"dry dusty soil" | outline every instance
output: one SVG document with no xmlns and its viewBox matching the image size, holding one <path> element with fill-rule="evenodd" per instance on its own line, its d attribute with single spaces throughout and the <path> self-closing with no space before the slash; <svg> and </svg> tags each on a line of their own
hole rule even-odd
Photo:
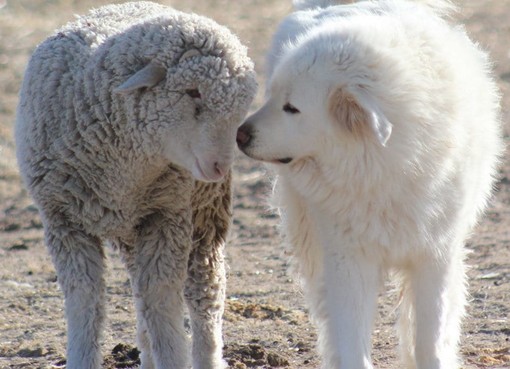
<svg viewBox="0 0 510 369">
<path fill-rule="evenodd" d="M 25 64 L 33 48 L 55 28 L 73 18 L 74 14 L 106 3 L 98 0 L 0 0 L 0 368 L 52 368 L 65 366 L 65 327 L 62 294 L 57 285 L 55 272 L 43 243 L 41 223 L 36 209 L 21 186 L 15 163 L 12 133 L 17 95 Z M 267 368 L 272 367 L 319 368 L 315 347 L 316 331 L 309 321 L 300 290 L 294 276 L 289 272 L 288 255 L 278 233 L 278 217 L 266 207 L 266 199 L 270 191 L 269 176 L 265 169 L 257 163 L 239 155 L 235 167 L 235 220 L 227 250 L 227 258 L 229 263 L 227 304 L 224 319 L 225 357 L 232 368 Z M 509 244 L 510 210 L 510 163 L 505 159 L 495 197 L 486 216 L 469 242 L 470 292 L 469 316 L 465 319 L 461 349 L 465 368 L 510 368 L 510 251 Z M 270 37 L 280 19 L 290 11 L 290 0 L 180 0 L 172 2 L 176 8 L 209 16 L 232 29 L 248 47 L 262 77 L 264 68 L 264 53 Z M 465 24 L 470 35 L 490 52 L 494 61 L 495 75 L 501 88 L 505 136 L 508 141 L 510 64 L 510 0 L 460 0 L 461 11 L 455 19 Z M 139 358 L 134 341 L 135 320 L 127 276 L 117 255 L 110 249 L 108 283 L 108 320 L 102 348 L 105 357 L 104 368 L 135 368 Z M 378 368 L 399 368 L 393 324 L 397 313 L 395 289 L 388 282 L 386 290 L 381 292 L 380 306 L 374 338 L 374 360 Z M 259 95 L 253 108 L 260 106 L 262 99 Z"/>
</svg>

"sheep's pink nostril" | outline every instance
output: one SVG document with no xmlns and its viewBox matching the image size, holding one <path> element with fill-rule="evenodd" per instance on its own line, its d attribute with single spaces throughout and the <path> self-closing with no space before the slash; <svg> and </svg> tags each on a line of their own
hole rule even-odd
<svg viewBox="0 0 510 369">
<path fill-rule="evenodd" d="M 225 174 L 225 168 L 221 166 L 218 162 L 215 162 L 214 165 L 214 169 L 217 174 L 221 176 L 224 176 Z"/>
</svg>

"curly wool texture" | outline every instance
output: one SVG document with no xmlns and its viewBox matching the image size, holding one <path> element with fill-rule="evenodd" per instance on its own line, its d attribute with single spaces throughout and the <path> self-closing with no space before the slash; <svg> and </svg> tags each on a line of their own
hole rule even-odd
<svg viewBox="0 0 510 369">
<path fill-rule="evenodd" d="M 52 202 L 47 196 L 65 197 L 61 190 L 67 188 L 74 204 L 64 204 L 71 199 L 61 198 L 59 206 L 68 206 L 68 212 L 82 219 L 97 200 L 105 209 L 90 211 L 91 225 L 98 234 L 98 222 L 107 222 L 104 218 L 106 210 L 138 213 L 137 206 L 147 190 L 147 185 L 163 173 L 162 168 L 169 164 L 162 154 L 165 144 L 158 135 L 179 134 L 172 125 L 181 125 L 185 113 L 171 107 L 183 98 L 182 91 L 199 86 L 202 93 L 202 103 L 208 107 L 208 114 L 216 120 L 240 122 L 247 110 L 256 89 L 252 62 L 248 59 L 245 49 L 229 31 L 206 18 L 182 13 L 166 7 L 146 2 L 141 2 L 100 8 L 64 27 L 38 47 L 29 64 L 21 93 L 17 127 L 18 156 L 23 175 L 36 200 L 41 203 Z M 150 90 L 125 96 L 113 94 L 113 90 L 150 61 L 154 61 L 168 69 L 166 80 Z M 185 67 L 175 67 L 184 51 L 197 48 L 203 56 L 195 56 L 187 60 Z M 105 236 L 115 226 L 104 224 Z M 58 191 L 48 188 L 51 184 Z"/>
<path fill-rule="evenodd" d="M 223 246 L 231 219 L 231 192 L 229 166 L 233 159 L 236 129 L 245 115 L 256 92 L 255 73 L 245 48 L 229 30 L 204 17 L 183 13 L 151 2 L 136 2 L 99 8 L 63 27 L 37 47 L 28 65 L 20 95 L 16 131 L 17 155 L 22 175 L 29 190 L 39 207 L 45 228 L 46 238 L 65 295 L 68 324 L 68 368 L 100 368 L 98 344 L 104 313 L 104 258 L 101 243 L 107 241 L 118 246 L 129 270 L 137 307 L 139 345 L 146 368 L 184 368 L 189 366 L 182 320 L 183 300 L 187 302 L 193 322 L 193 368 L 221 368 L 221 318 L 225 286 Z M 144 73 L 146 66 L 153 66 L 151 78 L 163 71 L 161 78 L 133 87 L 127 81 Z M 214 174 L 214 183 L 196 181 L 197 173 L 206 179 Z"/>
</svg>

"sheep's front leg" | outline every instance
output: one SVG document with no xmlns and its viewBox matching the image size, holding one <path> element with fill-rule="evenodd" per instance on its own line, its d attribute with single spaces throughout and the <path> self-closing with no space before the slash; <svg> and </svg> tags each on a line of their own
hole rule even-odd
<svg viewBox="0 0 510 369">
<path fill-rule="evenodd" d="M 147 331 L 147 324 L 140 310 L 137 309 L 137 344 L 140 351 L 141 369 L 154 369 L 154 365 L 148 332 Z M 131 286 L 133 293 L 137 288 L 134 281 L 138 276 L 135 261 L 134 245 L 125 243 L 122 239 L 117 239 L 113 240 L 113 244 L 117 247 L 121 254 L 124 262 L 130 275 Z M 137 299 L 135 296 L 135 302 Z"/>
<path fill-rule="evenodd" d="M 222 349 L 223 345 L 222 334 L 222 320 L 224 305 L 226 283 L 222 242 L 210 246 L 211 255 L 204 254 L 201 245 L 191 253 L 189 276 L 186 286 L 185 294 L 189 309 L 193 336 L 192 358 L 194 369 L 217 369 L 225 367 L 222 358 Z"/>
<path fill-rule="evenodd" d="M 191 244 L 191 232 L 190 215 L 184 209 L 181 214 L 176 214 L 167 217 L 160 214 L 154 214 L 144 220 L 139 228 L 138 239 L 133 249 L 133 260 L 130 270 L 138 318 L 139 340 L 143 351 L 149 343 L 152 355 L 146 352 L 142 352 L 142 368 L 171 369 L 184 369 L 189 367 L 189 352 L 188 341 L 183 322 L 184 312 L 183 291 L 187 273 L 188 257 Z"/>
<path fill-rule="evenodd" d="M 105 290 L 104 275 L 104 255 L 100 240 L 80 230 L 74 229 L 68 226 L 54 227 L 45 225 L 45 231 L 46 241 L 54 262 L 58 277 L 58 281 L 65 295 L 65 308 L 67 320 L 67 369 L 97 369 L 101 368 L 100 338 L 104 317 L 104 306 Z"/>
<path fill-rule="evenodd" d="M 193 249 L 189 259 L 188 278 L 186 283 L 185 296 L 188 304 L 191 320 L 193 338 L 192 357 L 194 369 L 217 369 L 227 367 L 222 359 L 222 318 L 224 306 L 226 283 L 224 260 L 224 245 L 230 224 L 231 216 L 230 184 L 227 179 L 221 196 L 217 198 L 208 206 L 195 211 L 193 219 L 194 228 L 193 243 Z"/>
</svg>

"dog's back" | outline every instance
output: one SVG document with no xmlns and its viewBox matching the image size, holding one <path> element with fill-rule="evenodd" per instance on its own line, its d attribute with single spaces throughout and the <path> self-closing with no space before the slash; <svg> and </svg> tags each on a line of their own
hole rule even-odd
<svg viewBox="0 0 510 369">
<path fill-rule="evenodd" d="M 329 0 L 293 0 L 293 4 L 295 11 L 282 20 L 273 36 L 271 46 L 267 54 L 266 63 L 266 76 L 271 76 L 274 66 L 281 55 L 285 46 L 294 42 L 304 33 L 328 20 L 332 20 L 356 14 L 369 13 L 380 13 L 394 6 L 395 1 L 390 0 L 372 1 Z M 451 2 L 442 0 L 418 0 L 413 2 L 410 6 L 415 6 L 417 3 L 430 8 L 439 14 L 448 14 L 455 8 Z M 397 3 L 398 6 L 407 5 L 404 3 Z"/>
</svg>

